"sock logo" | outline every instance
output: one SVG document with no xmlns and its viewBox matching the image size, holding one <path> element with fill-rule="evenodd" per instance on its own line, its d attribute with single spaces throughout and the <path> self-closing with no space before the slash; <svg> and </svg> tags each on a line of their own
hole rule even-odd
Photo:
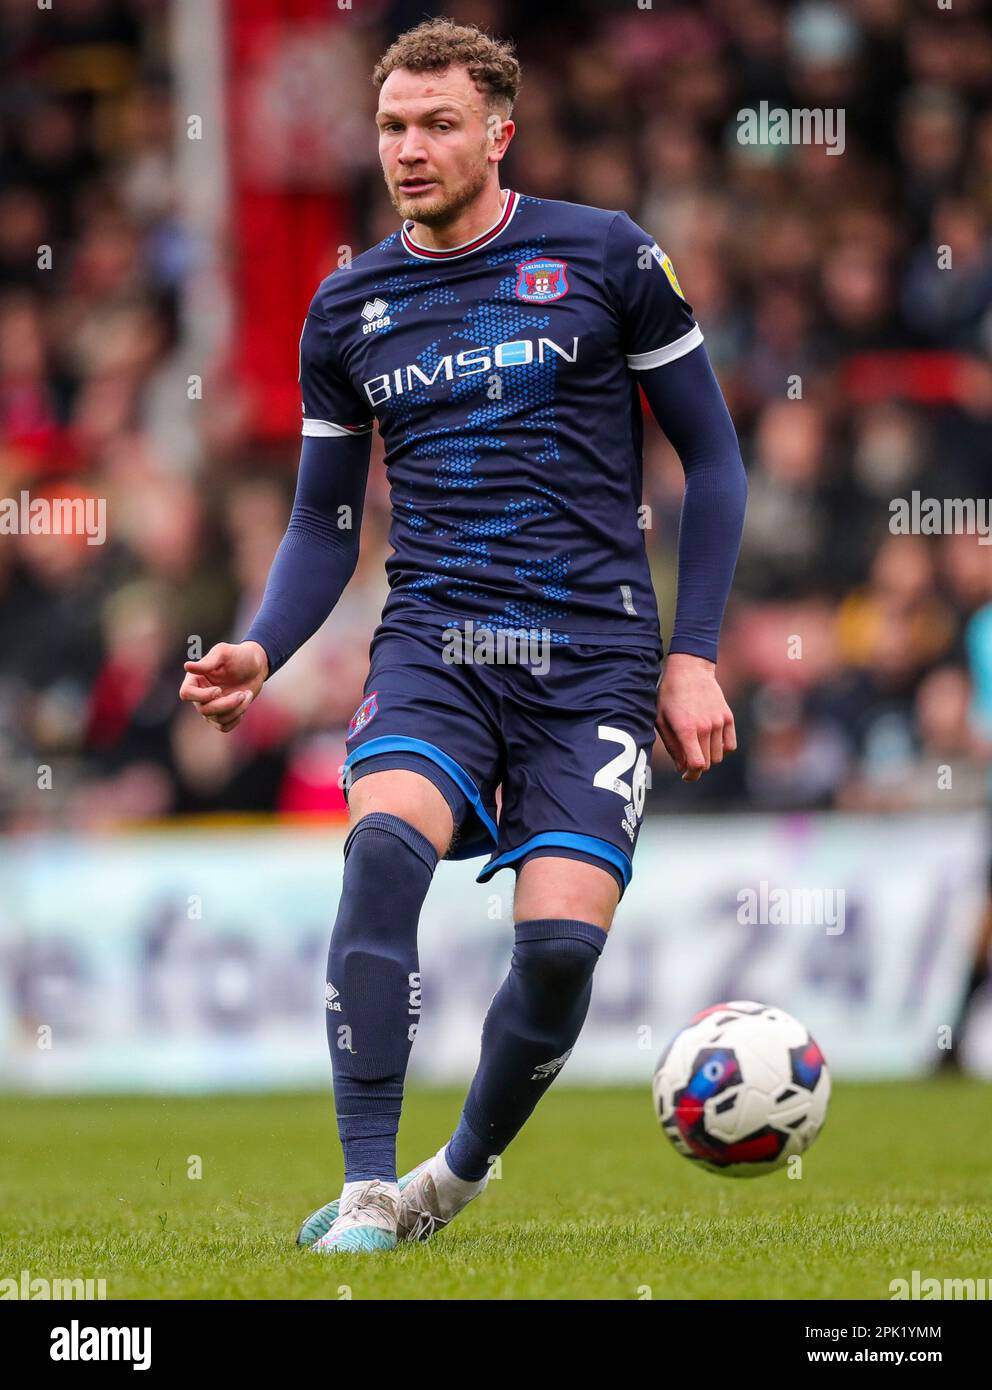
<svg viewBox="0 0 992 1390">
<path fill-rule="evenodd" d="M 421 1013 L 422 1006 L 421 983 L 421 976 L 419 972 L 410 972 L 408 976 L 409 994 L 408 1014 Z"/>
<path fill-rule="evenodd" d="M 339 992 L 330 981 L 327 981 L 325 991 L 325 1005 L 327 1010 L 341 1012 L 341 1005 L 338 1001 Z"/>
<path fill-rule="evenodd" d="M 409 972 L 408 977 L 409 994 L 408 999 L 408 1015 L 415 1016 L 418 1021 L 408 1024 L 408 1041 L 413 1042 L 417 1033 L 420 1013 L 422 1008 L 421 983 L 421 976 L 419 972 Z"/>
<path fill-rule="evenodd" d="M 560 1056 L 548 1062 L 538 1065 L 531 1077 L 531 1081 L 549 1080 L 555 1076 L 561 1069 L 570 1056 L 573 1049 L 570 1048 Z"/>
</svg>

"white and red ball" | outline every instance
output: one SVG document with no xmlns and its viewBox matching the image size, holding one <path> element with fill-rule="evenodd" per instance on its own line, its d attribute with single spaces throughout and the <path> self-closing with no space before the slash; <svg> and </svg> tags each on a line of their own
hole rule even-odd
<svg viewBox="0 0 992 1390">
<path fill-rule="evenodd" d="M 829 1071 L 818 1046 L 802 1023 L 781 1009 L 750 1001 L 735 1001 L 716 1005 L 695 1016 L 673 1039 L 658 1062 L 653 1083 L 654 1103 L 660 1124 L 679 1153 L 711 1172 L 736 1177 L 758 1176 L 776 1169 L 809 1147 L 824 1124 L 830 1092 Z"/>
</svg>

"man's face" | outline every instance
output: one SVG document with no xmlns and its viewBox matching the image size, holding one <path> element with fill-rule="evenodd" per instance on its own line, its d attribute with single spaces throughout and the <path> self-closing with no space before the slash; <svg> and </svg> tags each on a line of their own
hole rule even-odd
<svg viewBox="0 0 992 1390">
<path fill-rule="evenodd" d="M 494 152 L 501 156 L 513 129 L 512 122 L 502 122 L 489 111 L 483 94 L 474 85 L 464 67 L 454 66 L 441 73 L 418 73 L 397 68 L 381 86 L 376 120 L 379 131 L 379 153 L 389 194 L 398 215 L 432 227 L 442 227 L 452 222 L 481 192 L 488 180 Z"/>
</svg>

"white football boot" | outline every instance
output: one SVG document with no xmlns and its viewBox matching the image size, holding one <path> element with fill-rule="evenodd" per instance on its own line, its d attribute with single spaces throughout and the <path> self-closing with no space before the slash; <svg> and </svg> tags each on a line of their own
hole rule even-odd
<svg viewBox="0 0 992 1390">
<path fill-rule="evenodd" d="M 481 1180 L 470 1182 L 457 1177 L 448 1166 L 445 1156 L 446 1143 L 438 1152 L 410 1174 L 410 1181 L 403 1186 L 400 1198 L 400 1210 L 397 1231 L 398 1239 L 405 1241 L 425 1241 L 445 1227 L 473 1200 L 485 1190 L 491 1175 L 491 1168 Z"/>
<path fill-rule="evenodd" d="M 397 1242 L 397 1226 L 399 1211 L 399 1184 L 373 1180 L 345 1183 L 334 1217 L 322 1235 L 310 1245 L 310 1250 L 322 1253 L 373 1253 L 395 1249 Z"/>
<path fill-rule="evenodd" d="M 467 1205 L 484 1191 L 491 1174 L 491 1170 L 479 1181 L 471 1182 L 460 1179 L 449 1168 L 445 1158 L 446 1143 L 434 1156 L 400 1178 L 398 1184 L 398 1216 L 396 1224 L 397 1241 L 424 1241 L 445 1227 Z M 297 1244 L 323 1249 L 336 1230 L 342 1202 L 332 1201 L 313 1213 L 303 1223 L 297 1235 Z"/>
</svg>

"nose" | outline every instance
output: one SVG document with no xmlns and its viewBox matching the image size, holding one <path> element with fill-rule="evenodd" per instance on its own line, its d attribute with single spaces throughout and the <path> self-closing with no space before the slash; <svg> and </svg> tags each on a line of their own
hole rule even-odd
<svg viewBox="0 0 992 1390">
<path fill-rule="evenodd" d="M 426 152 L 421 133 L 415 126 L 408 126 L 405 131 L 397 155 L 398 162 L 404 165 L 426 162 Z"/>
</svg>

